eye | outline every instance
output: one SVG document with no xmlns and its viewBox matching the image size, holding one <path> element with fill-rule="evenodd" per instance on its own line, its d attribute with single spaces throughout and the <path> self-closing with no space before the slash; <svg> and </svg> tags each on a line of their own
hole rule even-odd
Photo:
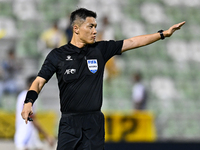
<svg viewBox="0 0 200 150">
<path fill-rule="evenodd" d="M 90 29 L 94 27 L 95 26 L 91 24 L 90 26 L 89 24 L 89 27 Z"/>
</svg>

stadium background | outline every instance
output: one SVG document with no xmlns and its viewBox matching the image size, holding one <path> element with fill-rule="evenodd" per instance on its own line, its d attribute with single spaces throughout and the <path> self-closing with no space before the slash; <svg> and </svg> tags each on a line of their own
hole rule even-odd
<svg viewBox="0 0 200 150">
<path fill-rule="evenodd" d="M 138 35 L 153 33 L 161 29 L 167 29 L 172 25 L 186 20 L 185 26 L 170 38 L 153 44 L 149 46 L 137 49 L 123 54 L 118 60 L 117 64 L 120 69 L 120 75 L 113 79 L 111 85 L 104 84 L 104 101 L 102 110 L 109 115 L 117 112 L 121 115 L 124 115 L 133 113 L 132 107 L 131 94 L 132 83 L 131 80 L 133 72 L 140 70 L 143 74 L 145 83 L 150 90 L 147 115 L 153 115 L 151 124 L 155 125 L 155 141 L 160 142 L 198 142 L 200 139 L 200 108 L 200 96 L 199 92 L 200 86 L 200 65 L 199 67 L 200 57 L 200 0 L 153 0 L 149 1 L 145 0 L 51 0 L 0 0 L 0 34 L 2 37 L 0 40 L 0 59 L 6 58 L 6 53 L 11 46 L 15 46 L 17 55 L 23 62 L 23 69 L 18 76 L 18 81 L 24 87 L 24 79 L 31 74 L 36 74 L 40 66 L 39 60 L 40 56 L 37 45 L 37 41 L 41 33 L 52 24 L 55 19 L 66 20 L 70 12 L 79 7 L 84 7 L 96 11 L 98 15 L 97 23 L 100 23 L 100 19 L 106 14 L 109 18 L 115 31 L 116 40 L 123 39 Z M 55 77 L 53 77 L 43 90 L 37 103 L 42 111 L 54 111 L 59 117 L 59 109 L 58 94 Z M 2 97 L 1 104 L 1 112 L 13 113 L 15 109 L 15 105 L 16 97 L 10 96 Z M 56 132 L 57 124 L 54 130 Z M 12 139 L 8 138 L 12 142 Z"/>
</svg>

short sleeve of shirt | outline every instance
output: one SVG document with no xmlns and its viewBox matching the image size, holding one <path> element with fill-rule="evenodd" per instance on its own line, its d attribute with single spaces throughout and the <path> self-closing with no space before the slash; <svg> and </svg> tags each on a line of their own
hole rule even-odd
<svg viewBox="0 0 200 150">
<path fill-rule="evenodd" d="M 108 61 L 112 56 L 117 55 L 121 55 L 121 51 L 123 44 L 123 40 L 117 41 L 112 40 L 108 41 L 103 41 L 102 44 L 103 44 L 101 49 L 102 55 L 103 55 L 105 60 Z"/>
<path fill-rule="evenodd" d="M 42 78 L 46 79 L 46 82 L 50 81 L 49 80 L 53 75 L 56 71 L 57 65 L 57 59 L 55 54 L 55 50 L 52 50 L 47 56 L 42 66 L 40 72 L 39 70 L 38 76 L 42 77 Z"/>
</svg>

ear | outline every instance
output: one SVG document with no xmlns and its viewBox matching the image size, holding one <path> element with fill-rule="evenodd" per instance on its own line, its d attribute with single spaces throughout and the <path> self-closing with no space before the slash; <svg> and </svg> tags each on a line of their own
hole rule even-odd
<svg viewBox="0 0 200 150">
<path fill-rule="evenodd" d="M 79 34 L 79 26 L 75 24 L 73 27 L 74 32 L 77 34 Z"/>
</svg>

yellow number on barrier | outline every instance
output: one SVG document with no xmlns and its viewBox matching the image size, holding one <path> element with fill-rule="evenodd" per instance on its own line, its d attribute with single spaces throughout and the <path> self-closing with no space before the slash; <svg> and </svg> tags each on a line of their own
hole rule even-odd
<svg viewBox="0 0 200 150">
<path fill-rule="evenodd" d="M 154 122 L 152 114 L 148 113 L 138 113 L 137 111 L 137 114 L 127 115 L 120 115 L 116 114 L 112 115 L 105 115 L 105 138 L 106 142 L 118 142 L 122 141 L 126 142 L 143 141 L 154 141 L 156 140 L 156 136 Z"/>
</svg>

